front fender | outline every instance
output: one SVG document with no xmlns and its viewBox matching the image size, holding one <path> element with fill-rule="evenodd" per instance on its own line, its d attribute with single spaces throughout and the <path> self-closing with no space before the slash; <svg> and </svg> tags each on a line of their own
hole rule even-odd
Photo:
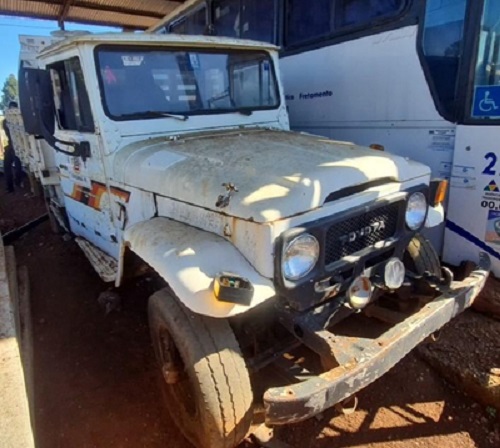
<svg viewBox="0 0 500 448">
<path fill-rule="evenodd" d="M 182 302 L 191 310 L 196 313 L 218 318 L 224 318 L 243 313 L 276 295 L 272 281 L 260 275 L 231 243 L 219 236 L 167 218 L 160 217 L 133 225 L 124 232 L 124 243 L 162 276 Z M 246 278 L 254 285 L 254 295 L 249 306 L 222 302 L 218 301 L 213 292 L 213 280 L 219 272 L 231 272 Z"/>
</svg>

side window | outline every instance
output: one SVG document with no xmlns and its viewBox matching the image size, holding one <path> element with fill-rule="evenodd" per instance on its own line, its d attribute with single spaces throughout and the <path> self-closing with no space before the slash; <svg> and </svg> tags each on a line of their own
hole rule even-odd
<svg viewBox="0 0 500 448">
<path fill-rule="evenodd" d="M 188 12 L 186 16 L 175 22 L 170 26 L 170 33 L 190 35 L 204 35 L 206 28 L 206 6 L 201 8 L 193 11 Z"/>
<path fill-rule="evenodd" d="M 500 10 L 500 5 L 498 1 L 486 0 L 484 6 L 478 45 L 475 76 L 474 83 L 474 98 L 472 108 L 472 118 L 481 119 L 494 119 L 498 120 L 500 117 L 500 22 L 499 18 Z"/>
<path fill-rule="evenodd" d="M 455 100 L 459 66 L 464 34 L 464 24 L 467 0 L 449 0 L 445 2 L 441 0 L 428 0 L 426 4 L 426 11 L 422 46 L 427 68 L 431 78 L 440 111 L 450 120 L 454 120 L 456 113 L 456 107 Z"/>
<path fill-rule="evenodd" d="M 60 63 L 53 64 L 50 68 L 54 91 L 57 116 L 59 127 L 66 130 L 75 130 L 83 132 L 93 132 L 94 128 L 89 99 L 85 84 L 79 59 L 75 57 Z"/>
<path fill-rule="evenodd" d="M 286 44 L 292 46 L 321 38 L 361 27 L 374 24 L 378 21 L 397 16 L 403 9 L 408 0 L 318 0 L 311 2 L 306 2 L 302 0 L 287 0 Z"/>
<path fill-rule="evenodd" d="M 317 0 L 313 2 L 306 2 L 302 0 L 288 0 L 287 3 L 287 32 L 286 41 L 287 45 L 292 45 L 312 40 L 326 35 L 334 30 L 334 0 Z"/>
<path fill-rule="evenodd" d="M 256 40 L 273 43 L 276 41 L 275 32 L 275 20 L 276 14 L 275 5 L 276 0 L 214 0 L 214 25 L 217 36 L 234 37 Z"/>
<path fill-rule="evenodd" d="M 339 0 L 338 2 L 339 22 L 339 26 L 343 27 L 365 25 L 376 19 L 382 18 L 397 14 L 401 10 L 404 5 L 404 2 L 400 0 Z"/>
</svg>

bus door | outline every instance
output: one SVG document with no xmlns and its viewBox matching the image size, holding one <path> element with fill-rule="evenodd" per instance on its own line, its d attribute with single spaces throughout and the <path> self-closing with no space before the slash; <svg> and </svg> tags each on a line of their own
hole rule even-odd
<svg viewBox="0 0 500 448">
<path fill-rule="evenodd" d="M 444 250 L 444 260 L 453 264 L 460 263 L 463 259 L 477 260 L 479 251 L 487 252 L 490 256 L 494 274 L 500 277 L 500 2 L 493 0 L 485 0 L 483 5 L 478 5 L 477 17 L 479 26 L 474 29 L 480 34 L 471 47 L 470 70 L 467 76 L 467 97 L 465 103 L 463 123 L 457 125 L 454 158 L 450 183 L 450 200 L 447 219 Z M 463 57 L 467 60 L 467 48 Z"/>
</svg>

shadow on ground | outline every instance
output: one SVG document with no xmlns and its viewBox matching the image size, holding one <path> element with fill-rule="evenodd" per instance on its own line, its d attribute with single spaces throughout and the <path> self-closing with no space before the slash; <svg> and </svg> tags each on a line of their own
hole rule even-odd
<svg viewBox="0 0 500 448">
<path fill-rule="evenodd" d="M 30 273 L 34 339 L 36 433 L 39 448 L 70 447 L 75 448 L 98 447 L 149 448 L 164 447 L 189 448 L 162 407 L 158 373 L 149 339 L 146 310 L 147 298 L 154 287 L 145 279 L 129 283 L 122 291 L 122 310 L 107 315 L 97 302 L 98 295 L 106 289 L 76 245 L 50 233 L 48 222 L 27 234 L 15 244 L 18 263 L 27 265 Z M 410 355 L 394 369 L 359 395 L 360 404 L 357 412 L 348 416 L 339 416 L 333 409 L 326 412 L 321 419 L 312 419 L 302 424 L 278 429 L 276 433 L 280 438 L 296 448 L 367 447 L 444 447 L 463 448 L 500 446 L 498 429 L 481 407 L 447 385 L 415 355 Z M 254 447 L 246 441 L 243 446 Z"/>
</svg>

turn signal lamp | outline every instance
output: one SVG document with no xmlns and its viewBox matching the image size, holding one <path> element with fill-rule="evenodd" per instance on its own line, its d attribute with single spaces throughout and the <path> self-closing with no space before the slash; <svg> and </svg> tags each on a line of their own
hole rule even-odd
<svg viewBox="0 0 500 448">
<path fill-rule="evenodd" d="M 429 187 L 429 197 L 431 206 L 435 207 L 444 203 L 446 199 L 448 190 L 449 183 L 448 180 L 440 179 L 431 180 Z"/>
<path fill-rule="evenodd" d="M 443 204 L 445 202 L 448 190 L 448 181 L 446 180 L 441 180 L 438 184 L 437 188 L 436 189 L 434 200 L 434 204 L 437 205 Z"/>
<path fill-rule="evenodd" d="M 374 150 L 381 151 L 385 151 L 385 147 L 383 145 L 379 144 L 370 144 L 370 146 L 369 147 Z"/>
</svg>

